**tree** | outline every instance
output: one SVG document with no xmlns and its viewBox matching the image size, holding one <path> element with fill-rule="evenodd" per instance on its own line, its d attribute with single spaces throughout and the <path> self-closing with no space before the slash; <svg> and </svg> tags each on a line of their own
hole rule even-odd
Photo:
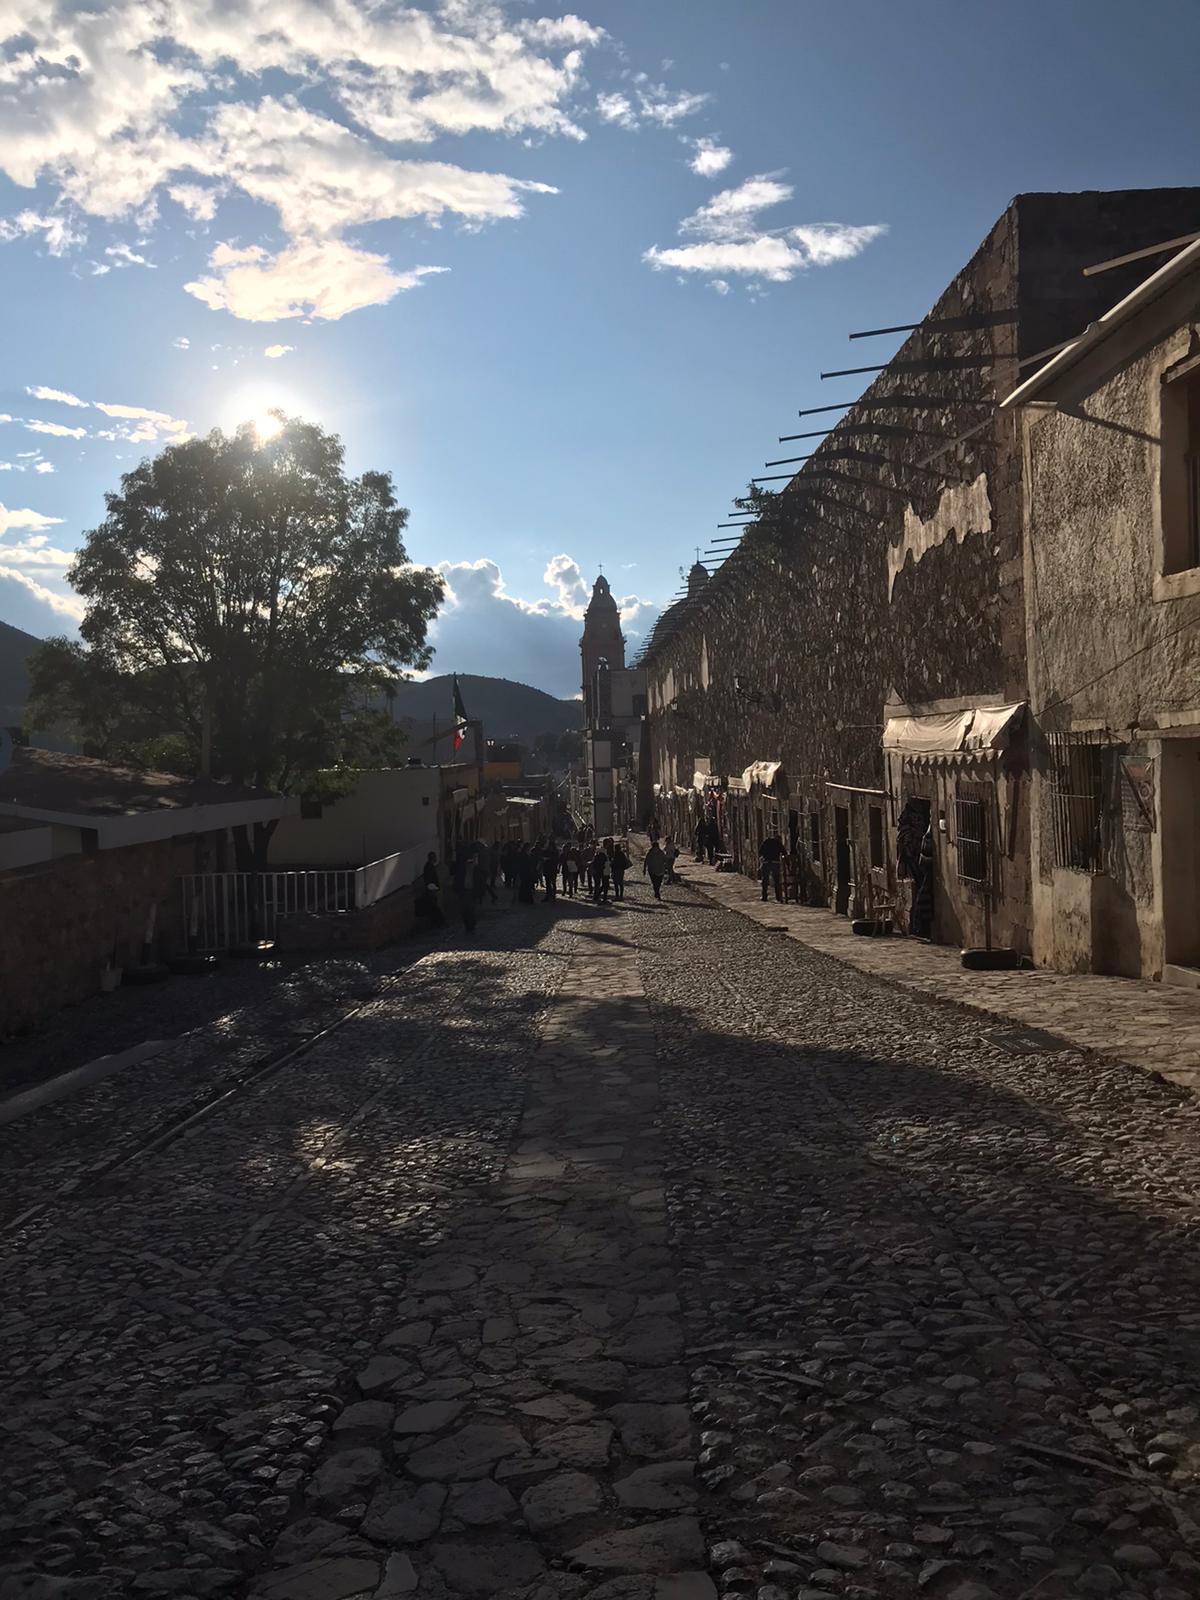
<svg viewBox="0 0 1200 1600">
<path fill-rule="evenodd" d="M 123 477 L 119 491 L 106 496 L 107 517 L 90 532 L 67 576 L 86 603 L 81 645 L 52 639 L 31 658 L 31 720 L 42 725 L 70 723 L 93 753 L 127 761 L 171 737 L 192 771 L 289 792 L 330 792 L 329 772 L 362 746 L 394 757 L 401 735 L 374 706 L 396 678 L 431 659 L 425 633 L 444 592 L 437 573 L 409 564 L 402 537 L 409 513 L 397 504 L 389 473 L 345 476 L 341 440 L 310 423 L 282 417 L 279 434 L 263 441 L 251 425 L 170 446 Z M 272 824 L 238 843 L 243 866 L 264 867 Z"/>
</svg>

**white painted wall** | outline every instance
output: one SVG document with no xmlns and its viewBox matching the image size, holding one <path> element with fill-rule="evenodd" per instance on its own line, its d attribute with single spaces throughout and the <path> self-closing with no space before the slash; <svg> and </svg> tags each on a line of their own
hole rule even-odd
<svg viewBox="0 0 1200 1600">
<path fill-rule="evenodd" d="M 411 848 L 437 849 L 439 800 L 441 783 L 439 768 L 404 768 L 359 772 L 353 791 L 332 804 L 325 804 L 321 817 L 309 819 L 291 815 L 282 819 L 270 844 L 271 866 L 360 866 Z"/>
</svg>

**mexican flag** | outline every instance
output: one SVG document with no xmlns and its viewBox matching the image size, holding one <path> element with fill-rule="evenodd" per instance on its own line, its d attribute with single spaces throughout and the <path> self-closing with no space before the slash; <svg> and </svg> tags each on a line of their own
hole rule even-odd
<svg viewBox="0 0 1200 1600">
<path fill-rule="evenodd" d="M 468 718 L 457 676 L 454 674 L 453 685 L 454 735 L 453 748 L 457 752 L 465 742 L 468 729 Z"/>
</svg>

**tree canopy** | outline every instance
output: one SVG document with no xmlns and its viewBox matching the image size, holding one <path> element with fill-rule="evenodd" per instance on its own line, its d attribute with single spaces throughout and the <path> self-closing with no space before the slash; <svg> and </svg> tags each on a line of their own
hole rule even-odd
<svg viewBox="0 0 1200 1600">
<path fill-rule="evenodd" d="M 30 720 L 42 726 L 72 726 L 91 754 L 150 762 L 162 751 L 171 766 L 297 793 L 319 787 L 318 774 L 353 762 L 365 742 L 376 762 L 400 737 L 380 708 L 390 683 L 431 659 L 425 635 L 444 592 L 437 573 L 410 565 L 402 539 L 409 512 L 398 505 L 389 473 L 345 474 L 342 442 L 312 423 L 286 418 L 278 434 L 261 441 L 252 425 L 174 444 L 122 477 L 119 491 L 106 495 L 106 519 L 90 532 L 67 576 L 86 603 L 80 643 L 51 639 L 31 658 Z"/>
</svg>

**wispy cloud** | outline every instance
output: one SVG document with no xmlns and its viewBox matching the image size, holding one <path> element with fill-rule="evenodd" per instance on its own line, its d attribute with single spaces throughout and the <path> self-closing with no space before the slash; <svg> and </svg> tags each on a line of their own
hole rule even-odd
<svg viewBox="0 0 1200 1600">
<path fill-rule="evenodd" d="M 628 83 L 622 89 L 602 92 L 597 96 L 596 109 L 602 121 L 632 130 L 648 125 L 669 129 L 703 108 L 711 98 L 708 94 L 674 90 L 662 83 L 655 83 L 643 72 L 628 74 Z"/>
<path fill-rule="evenodd" d="M 104 254 L 113 260 L 117 267 L 123 267 L 135 265 L 152 269 L 156 269 L 156 264 L 124 243 L 118 243 L 105 249 Z"/>
<path fill-rule="evenodd" d="M 74 407 L 87 408 L 88 402 L 69 392 L 41 385 L 26 386 L 25 392 L 33 398 Z"/>
<path fill-rule="evenodd" d="M 685 137 L 683 142 L 691 147 L 693 153 L 689 163 L 691 170 L 699 176 L 707 177 L 716 176 L 729 166 L 733 158 L 732 150 L 707 137 L 691 139 Z"/>
<path fill-rule="evenodd" d="M 276 359 L 282 358 L 289 353 L 293 352 L 295 347 L 287 344 L 276 343 L 266 346 L 263 353 L 267 358 Z"/>
<path fill-rule="evenodd" d="M 24 424 L 28 431 L 55 437 L 77 439 L 86 438 L 87 430 L 83 427 L 72 427 L 59 423 L 37 419 L 29 419 Z"/>
<path fill-rule="evenodd" d="M 785 226 L 777 229 L 764 229 L 758 215 L 764 210 L 793 199 L 793 187 L 771 175 L 759 175 L 718 194 L 679 224 L 680 236 L 697 241 L 672 248 L 650 247 L 642 258 L 655 269 L 701 274 L 727 281 L 734 274 L 764 282 L 785 283 L 806 269 L 852 259 L 887 231 L 885 224 L 856 225 L 828 222 Z"/>
<path fill-rule="evenodd" d="M 190 348 L 190 341 L 188 337 L 182 335 L 175 338 L 172 342 L 172 347 L 179 350 L 186 350 Z"/>
</svg>

